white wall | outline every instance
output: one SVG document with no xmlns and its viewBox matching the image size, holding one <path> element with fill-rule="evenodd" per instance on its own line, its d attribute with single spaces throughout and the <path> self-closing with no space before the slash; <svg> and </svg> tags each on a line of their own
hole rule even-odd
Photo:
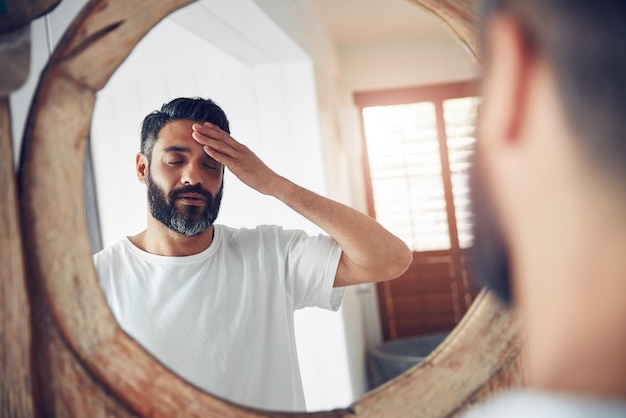
<svg viewBox="0 0 626 418">
<path fill-rule="evenodd" d="M 478 76 L 477 62 L 467 49 L 450 34 L 427 38 L 405 39 L 340 47 L 328 42 L 328 37 L 314 22 L 315 10 L 305 5 L 306 1 L 291 2 L 266 0 L 257 0 L 269 14 L 279 16 L 276 20 L 315 60 L 319 110 L 323 141 L 325 168 L 329 180 L 328 193 L 332 197 L 366 213 L 367 209 L 365 190 L 360 119 L 352 97 L 355 92 L 440 83 L 471 79 Z M 365 392 L 365 364 L 367 352 L 382 343 L 382 334 L 377 296 L 375 285 L 362 285 L 348 290 L 343 304 L 346 338 L 353 388 L 356 398 Z M 292 19 L 285 17 L 285 10 L 295 9 Z"/>
<path fill-rule="evenodd" d="M 477 62 L 462 44 L 448 34 L 426 38 L 397 40 L 361 45 L 347 46 L 340 50 L 341 83 L 343 89 L 351 95 L 355 91 L 362 91 L 431 84 L 471 79 L 476 77 L 478 73 Z"/>
<path fill-rule="evenodd" d="M 336 79 L 339 73 L 339 66 L 336 46 L 326 27 L 324 26 L 312 1 L 308 0 L 254 0 L 258 5 L 307 55 L 312 61 L 317 71 L 328 73 L 332 78 Z"/>
<path fill-rule="evenodd" d="M 313 62 L 317 100 L 317 113 L 319 117 L 319 128 L 322 140 L 323 164 L 326 177 L 327 196 L 350 206 L 365 213 L 366 208 L 363 202 L 361 170 L 350 174 L 351 165 L 345 162 L 353 155 L 359 155 L 352 146 L 359 143 L 354 139 L 354 119 L 347 121 L 353 124 L 352 128 L 342 127 L 338 116 L 340 107 L 338 86 L 340 75 L 338 48 L 334 43 L 328 31 L 323 25 L 312 2 L 305 0 L 255 0 L 259 5 L 307 54 Z M 346 395 L 346 399 L 355 400 L 362 396 L 367 389 L 365 351 L 381 342 L 381 335 L 375 289 L 374 285 L 363 285 L 346 289 L 346 295 L 343 302 L 341 311 L 346 354 L 345 358 L 349 367 L 350 393 Z M 337 352 L 334 356 L 343 355 Z M 333 390 L 329 386 L 328 393 Z"/>
</svg>

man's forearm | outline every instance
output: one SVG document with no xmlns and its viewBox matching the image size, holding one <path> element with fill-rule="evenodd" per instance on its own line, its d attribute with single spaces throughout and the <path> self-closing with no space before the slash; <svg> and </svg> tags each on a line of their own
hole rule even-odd
<svg viewBox="0 0 626 418">
<path fill-rule="evenodd" d="M 387 280 L 399 277 L 408 267 L 412 258 L 412 253 L 404 243 L 385 229 L 373 219 L 347 206 L 316 194 L 299 186 L 277 174 L 264 164 L 251 150 L 211 123 L 193 124 L 193 138 L 204 146 L 205 152 L 214 159 L 225 166 L 245 184 L 261 193 L 275 197 L 325 231 L 338 242 L 343 251 L 336 275 L 335 286 Z"/>
<path fill-rule="evenodd" d="M 394 279 L 406 271 L 412 259 L 411 252 L 404 242 L 392 234 L 370 217 L 348 206 L 321 196 L 303 188 L 284 178 L 280 177 L 275 183 L 271 195 L 280 200 L 288 206 L 324 230 L 339 243 L 343 251 L 342 259 L 339 266 L 335 283 L 337 286 Z"/>
</svg>

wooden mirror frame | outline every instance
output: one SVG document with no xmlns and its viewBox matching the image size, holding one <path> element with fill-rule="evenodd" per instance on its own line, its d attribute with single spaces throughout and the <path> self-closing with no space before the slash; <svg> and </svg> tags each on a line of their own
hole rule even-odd
<svg viewBox="0 0 626 418">
<path fill-rule="evenodd" d="M 327 412 L 295 413 L 261 411 L 242 407 L 203 392 L 189 384 L 164 367 L 119 328 L 99 288 L 92 260 L 85 218 L 83 191 L 84 162 L 96 94 L 143 36 L 171 11 L 188 4 L 192 0 L 91 0 L 66 32 L 45 69 L 32 105 L 25 136 L 19 184 L 24 249 L 32 328 L 32 371 L 35 410 L 46 416 L 139 416 L 162 417 L 180 416 L 199 417 L 348 417 L 440 417 L 453 416 L 468 406 L 503 388 L 522 385 L 519 341 L 513 317 L 497 304 L 489 293 L 481 293 L 461 322 L 450 335 L 425 361 L 394 380 L 367 394 L 350 407 Z M 438 14 L 476 55 L 476 34 L 477 8 L 475 0 L 411 0 Z"/>
</svg>

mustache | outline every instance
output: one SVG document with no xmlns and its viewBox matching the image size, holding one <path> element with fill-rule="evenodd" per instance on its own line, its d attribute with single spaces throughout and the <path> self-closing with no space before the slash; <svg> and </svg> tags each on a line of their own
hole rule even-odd
<svg viewBox="0 0 626 418">
<path fill-rule="evenodd" d="M 196 193 L 202 195 L 206 200 L 206 202 L 210 204 L 213 201 L 214 197 L 210 192 L 199 185 L 187 185 L 180 188 L 173 190 L 168 194 L 168 198 L 169 202 L 172 202 L 182 194 L 187 193 Z"/>
</svg>

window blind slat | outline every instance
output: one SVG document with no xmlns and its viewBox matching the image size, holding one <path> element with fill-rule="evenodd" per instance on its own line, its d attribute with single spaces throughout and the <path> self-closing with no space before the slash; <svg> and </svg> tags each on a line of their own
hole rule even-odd
<svg viewBox="0 0 626 418">
<path fill-rule="evenodd" d="M 452 188 L 459 244 L 460 248 L 469 248 L 472 243 L 472 230 L 473 222 L 470 205 L 469 194 L 469 171 L 471 167 L 471 157 L 474 151 L 475 140 L 475 121 L 479 99 L 475 97 L 456 98 L 443 101 L 444 117 L 446 127 L 447 143 L 451 176 Z"/>
<path fill-rule="evenodd" d="M 404 105 L 382 106 L 364 108 L 363 112 L 374 201 L 377 220 L 384 226 L 402 239 L 415 251 L 445 250 L 450 248 L 450 240 L 437 133 L 435 108 L 433 103 L 424 102 Z"/>
</svg>

